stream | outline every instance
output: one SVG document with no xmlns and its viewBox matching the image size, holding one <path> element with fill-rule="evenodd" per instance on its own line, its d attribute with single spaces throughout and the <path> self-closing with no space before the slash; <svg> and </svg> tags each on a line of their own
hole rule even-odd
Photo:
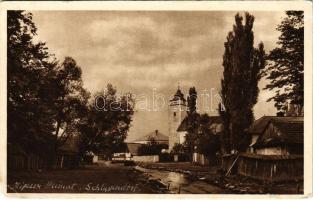
<svg viewBox="0 0 313 200">
<path fill-rule="evenodd" d="M 163 183 L 169 188 L 170 193 L 174 193 L 177 194 L 181 193 L 188 194 L 222 194 L 227 192 L 223 189 L 212 184 L 209 184 L 203 181 L 198 180 L 194 181 L 189 180 L 187 176 L 188 175 L 186 175 L 182 173 L 166 171 L 154 169 L 149 169 L 138 166 L 134 168 L 144 173 L 148 174 L 151 178 L 160 180 Z"/>
</svg>

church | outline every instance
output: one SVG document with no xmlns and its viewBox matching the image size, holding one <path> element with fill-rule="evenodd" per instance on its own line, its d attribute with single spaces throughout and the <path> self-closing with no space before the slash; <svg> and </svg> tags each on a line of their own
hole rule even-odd
<svg viewBox="0 0 313 200">
<path fill-rule="evenodd" d="M 184 96 L 184 95 L 180 89 L 180 87 L 178 87 L 178 88 L 172 99 L 170 99 L 168 109 L 168 118 L 169 126 L 168 124 L 169 130 L 169 151 L 170 153 L 175 144 L 180 144 L 184 143 L 187 132 L 185 131 L 177 131 L 178 128 L 187 115 L 187 102 Z"/>
<path fill-rule="evenodd" d="M 178 88 L 173 98 L 169 101 L 168 112 L 169 141 L 169 152 L 172 152 L 171 151 L 175 145 L 176 144 L 182 144 L 185 142 L 187 131 L 188 124 L 187 113 L 187 102 L 182 92 L 179 87 Z M 211 130 L 213 134 L 218 135 L 222 132 L 224 128 L 223 127 L 222 120 L 220 116 L 209 116 L 210 121 L 207 125 Z"/>
</svg>

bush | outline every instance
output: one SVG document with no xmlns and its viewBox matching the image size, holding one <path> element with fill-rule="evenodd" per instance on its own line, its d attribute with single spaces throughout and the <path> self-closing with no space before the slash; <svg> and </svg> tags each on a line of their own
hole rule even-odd
<svg viewBox="0 0 313 200">
<path fill-rule="evenodd" d="M 138 148 L 138 155 L 160 155 L 162 151 L 162 149 L 167 149 L 168 147 L 168 145 L 167 144 L 163 144 L 157 143 L 152 137 L 148 143 L 143 145 Z"/>
<path fill-rule="evenodd" d="M 168 153 L 161 153 L 159 156 L 159 162 L 173 162 L 174 160 L 173 155 Z"/>
</svg>

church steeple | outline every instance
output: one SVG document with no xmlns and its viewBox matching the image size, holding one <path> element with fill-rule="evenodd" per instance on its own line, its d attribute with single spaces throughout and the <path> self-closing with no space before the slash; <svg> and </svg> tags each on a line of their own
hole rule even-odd
<svg viewBox="0 0 313 200">
<path fill-rule="evenodd" d="M 174 93 L 174 97 L 170 100 L 170 106 L 179 105 L 184 105 L 185 107 L 186 103 L 186 99 L 184 98 L 184 94 L 182 93 L 180 89 L 180 85 L 178 83 L 178 88 L 175 94 Z"/>
<path fill-rule="evenodd" d="M 169 102 L 168 114 L 169 126 L 169 151 L 171 151 L 175 144 L 181 144 L 183 143 L 184 135 L 186 133 L 179 133 L 178 134 L 177 129 L 185 117 L 186 115 L 186 100 L 180 88 L 179 84 L 176 92 L 173 97 Z"/>
</svg>

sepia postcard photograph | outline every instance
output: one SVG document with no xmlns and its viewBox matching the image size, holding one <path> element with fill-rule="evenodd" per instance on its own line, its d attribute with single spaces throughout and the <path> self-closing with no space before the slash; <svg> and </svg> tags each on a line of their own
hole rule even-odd
<svg viewBox="0 0 313 200">
<path fill-rule="evenodd" d="M 229 195 L 291 195 L 296 198 L 312 195 L 312 2 L 307 1 L 269 2 L 245 2 L 225 1 L 221 2 L 19 2 L 1 2 L 1 9 L 1 146 L 1 178 L 2 192 L 9 196 L 40 194 L 45 195 L 71 194 L 76 196 L 96 194 L 100 195 L 127 194 L 132 199 L 137 194 L 145 194 L 144 199 L 157 194 L 159 198 L 180 198 L 187 194 L 201 194 L 222 196 Z"/>
</svg>

